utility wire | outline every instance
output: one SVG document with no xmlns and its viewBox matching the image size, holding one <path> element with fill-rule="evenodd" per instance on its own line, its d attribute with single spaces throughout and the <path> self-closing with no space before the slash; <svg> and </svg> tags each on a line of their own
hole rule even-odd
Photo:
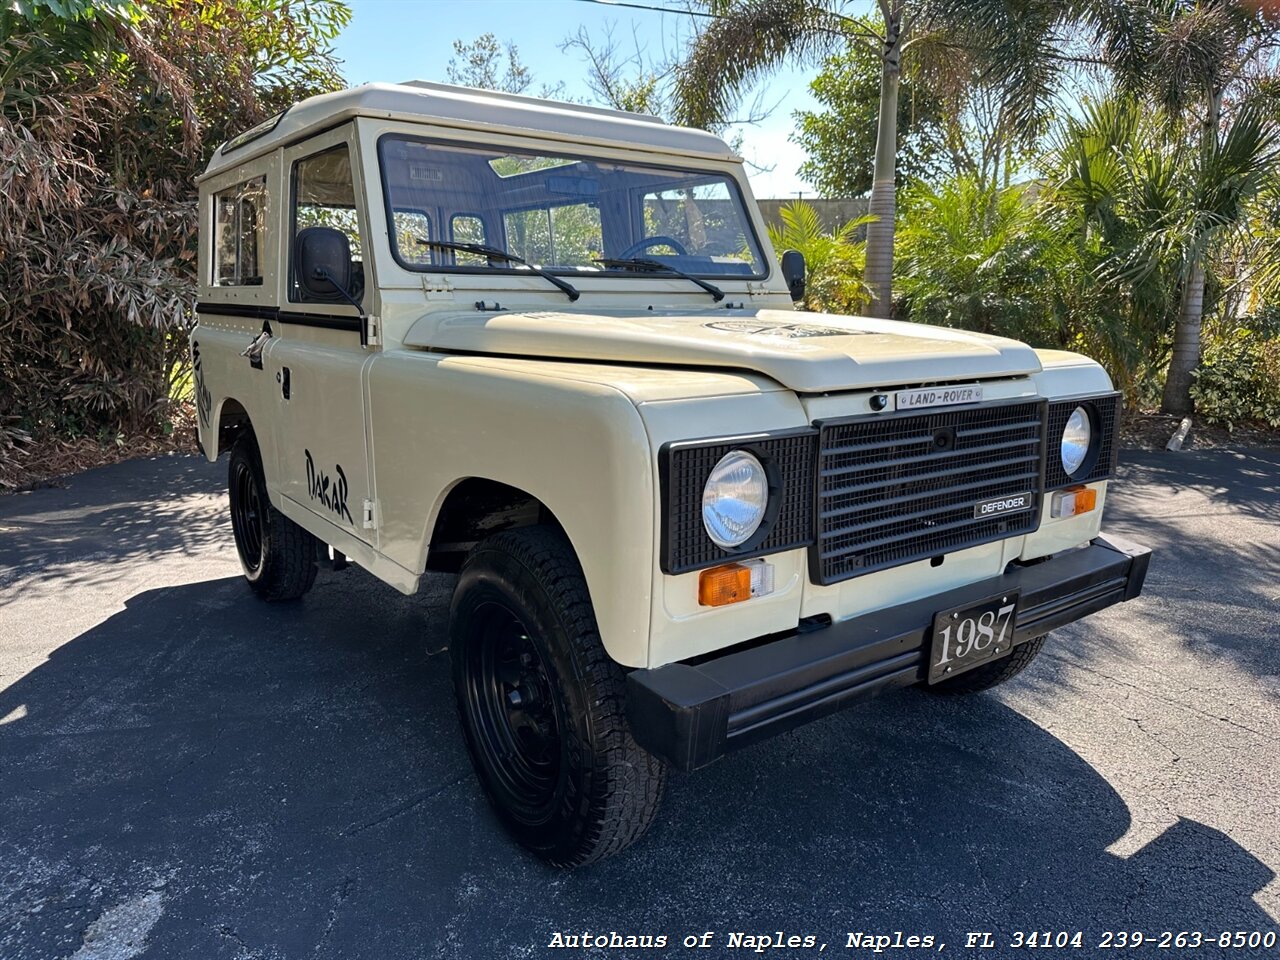
<svg viewBox="0 0 1280 960">
<path fill-rule="evenodd" d="M 706 19 L 726 19 L 720 15 L 705 11 L 698 11 L 691 9 L 676 8 L 646 5 L 626 0 L 576 0 L 576 2 L 583 2 L 608 6 L 656 12 L 670 13 Z"/>
<path fill-rule="evenodd" d="M 724 15 L 691 9 L 649 5 L 629 0 L 574 0 L 580 2 L 609 7 L 624 8 L 652 12 L 669 13 L 713 20 L 731 19 Z M 1044 55 L 1049 59 L 1065 63 L 1083 64 L 1099 66 L 1111 66 L 1104 58 L 1069 55 L 1046 51 Z M 946 41 L 944 45 L 950 48 L 975 53 L 990 53 L 992 48 Z M 883 38 L 875 34 L 858 33 L 863 36 L 883 43 Z"/>
</svg>

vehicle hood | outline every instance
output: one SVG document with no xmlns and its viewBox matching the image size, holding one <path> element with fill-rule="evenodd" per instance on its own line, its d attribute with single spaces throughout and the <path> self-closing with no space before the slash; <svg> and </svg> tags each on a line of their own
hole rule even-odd
<svg viewBox="0 0 1280 960">
<path fill-rule="evenodd" d="M 404 339 L 404 346 L 454 352 L 646 364 L 743 369 L 758 372 L 797 392 L 811 393 L 895 385 L 1030 374 L 1042 369 L 1035 351 L 1018 341 L 959 330 L 854 316 L 764 309 L 707 311 L 699 313 L 625 312 L 569 312 L 431 313 L 412 324 Z"/>
</svg>

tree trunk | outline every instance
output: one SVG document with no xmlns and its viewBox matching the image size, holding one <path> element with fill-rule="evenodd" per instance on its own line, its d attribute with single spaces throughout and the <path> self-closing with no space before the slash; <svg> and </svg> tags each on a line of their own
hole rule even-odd
<svg viewBox="0 0 1280 960">
<path fill-rule="evenodd" d="M 1205 280 L 1204 254 L 1200 252 L 1193 254 L 1186 276 L 1174 338 L 1173 348 L 1162 400 L 1162 410 L 1167 413 L 1186 415 L 1192 412 L 1193 404 L 1190 391 L 1200 359 L 1200 339 L 1202 323 Z M 1218 145 L 1218 131 L 1223 91 L 1211 89 L 1208 93 L 1205 119 L 1202 127 L 1201 176 L 1207 168 L 1207 161 Z"/>
<path fill-rule="evenodd" d="M 1203 263 L 1198 258 L 1192 265 L 1183 290 L 1172 355 L 1164 391 L 1162 409 L 1168 413 L 1185 415 L 1193 411 L 1190 390 L 1193 381 L 1193 374 L 1199 362 L 1205 271 Z"/>
<path fill-rule="evenodd" d="M 887 318 L 891 315 L 896 206 L 896 163 L 898 99 L 900 71 L 902 11 L 900 3 L 895 3 L 887 17 L 873 181 L 868 212 L 877 219 L 867 225 L 865 281 L 873 296 L 869 310 L 870 316 Z"/>
</svg>

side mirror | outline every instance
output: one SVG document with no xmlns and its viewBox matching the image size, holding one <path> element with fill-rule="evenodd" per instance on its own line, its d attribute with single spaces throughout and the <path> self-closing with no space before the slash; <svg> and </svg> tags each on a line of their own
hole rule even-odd
<svg viewBox="0 0 1280 960">
<path fill-rule="evenodd" d="M 294 278 L 305 299 L 325 301 L 351 301 L 350 291 L 352 267 L 349 241 L 342 231 L 329 227 L 316 226 L 303 229 L 296 236 L 294 246 Z"/>
<path fill-rule="evenodd" d="M 793 302 L 798 302 L 804 299 L 806 290 L 806 278 L 807 266 L 803 254 L 796 250 L 792 249 L 783 252 L 780 263 L 782 274 L 787 283 Z"/>
</svg>

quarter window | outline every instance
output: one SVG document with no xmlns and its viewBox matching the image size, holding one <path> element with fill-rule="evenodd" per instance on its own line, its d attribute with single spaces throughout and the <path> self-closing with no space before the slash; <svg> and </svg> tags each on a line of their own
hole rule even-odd
<svg viewBox="0 0 1280 960">
<path fill-rule="evenodd" d="M 595 258 L 601 257 L 603 248 L 600 211 L 597 204 L 580 203 L 541 207 L 508 213 L 504 219 L 508 250 L 531 262 L 549 266 L 564 266 L 591 265 Z"/>
<path fill-rule="evenodd" d="M 265 249 L 265 234 L 267 218 L 266 176 L 247 181 L 216 194 L 214 198 L 214 268 L 213 285 L 218 286 L 260 286 L 264 283 L 261 267 L 261 251 Z"/>
</svg>

